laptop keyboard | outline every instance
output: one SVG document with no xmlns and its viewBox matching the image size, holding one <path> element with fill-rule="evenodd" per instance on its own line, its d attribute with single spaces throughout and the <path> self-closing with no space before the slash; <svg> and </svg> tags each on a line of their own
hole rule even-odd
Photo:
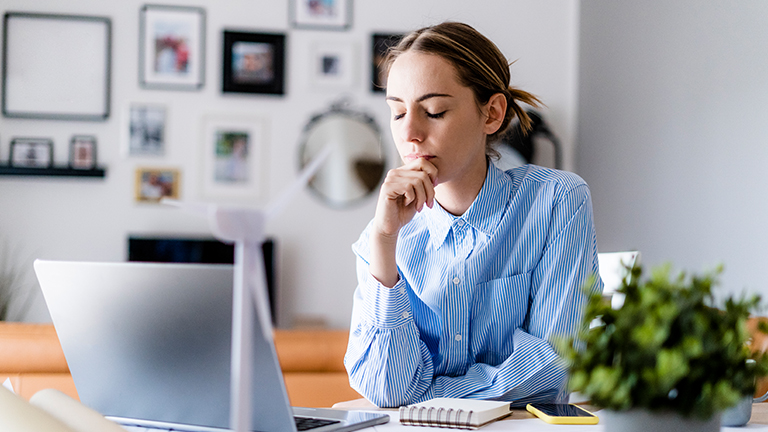
<svg viewBox="0 0 768 432">
<path fill-rule="evenodd" d="M 330 424 L 338 423 L 340 422 L 336 420 L 332 420 L 313 418 L 297 416 L 294 416 L 295 421 L 296 425 L 298 431 L 304 431 L 326 426 Z"/>
<path fill-rule="evenodd" d="M 315 418 L 298 416 L 294 416 L 296 426 L 298 431 L 305 431 L 318 428 L 332 424 L 341 423 L 337 420 L 332 420 Z M 120 425 L 129 432 L 168 432 L 179 431 L 184 432 L 184 429 L 177 429 L 155 428 L 130 425 Z"/>
</svg>

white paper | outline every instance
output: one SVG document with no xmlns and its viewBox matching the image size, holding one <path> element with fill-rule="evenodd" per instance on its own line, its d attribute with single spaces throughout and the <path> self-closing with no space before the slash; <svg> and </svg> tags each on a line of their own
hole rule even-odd
<svg viewBox="0 0 768 432">
<path fill-rule="evenodd" d="M 4 387 L 14 393 L 15 393 L 15 391 L 10 380 L 10 378 L 8 378 L 4 381 L 3 386 Z"/>
</svg>

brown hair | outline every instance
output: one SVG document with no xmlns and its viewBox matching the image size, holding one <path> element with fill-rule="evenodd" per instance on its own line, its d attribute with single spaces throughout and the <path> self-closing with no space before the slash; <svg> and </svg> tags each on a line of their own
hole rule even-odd
<svg viewBox="0 0 768 432">
<path fill-rule="evenodd" d="M 419 29 L 404 36 L 397 45 L 389 49 L 384 65 L 387 73 L 398 56 L 408 51 L 412 51 L 437 55 L 447 60 L 455 67 L 460 82 L 472 90 L 479 105 L 485 105 L 494 94 L 500 93 L 504 95 L 507 101 L 507 109 L 502 123 L 498 131 L 488 136 L 486 142 L 486 154 L 497 158 L 499 153 L 490 146 L 506 131 L 513 117 L 518 117 L 523 130 L 528 131 L 531 126 L 531 119 L 519 103 L 524 103 L 533 106 L 540 106 L 541 102 L 537 97 L 525 91 L 510 86 L 511 75 L 509 68 L 510 64 L 494 43 L 469 25 L 456 22 L 445 22 L 440 24 Z"/>
</svg>

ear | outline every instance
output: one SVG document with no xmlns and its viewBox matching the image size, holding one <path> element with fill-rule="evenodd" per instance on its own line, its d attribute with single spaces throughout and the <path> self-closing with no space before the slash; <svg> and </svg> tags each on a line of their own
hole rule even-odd
<svg viewBox="0 0 768 432">
<path fill-rule="evenodd" d="M 501 93 L 495 93 L 489 100 L 485 106 L 485 112 L 487 117 L 485 122 L 485 126 L 484 130 L 487 135 L 490 135 L 498 131 L 506 115 L 507 103 L 506 97 Z"/>
</svg>

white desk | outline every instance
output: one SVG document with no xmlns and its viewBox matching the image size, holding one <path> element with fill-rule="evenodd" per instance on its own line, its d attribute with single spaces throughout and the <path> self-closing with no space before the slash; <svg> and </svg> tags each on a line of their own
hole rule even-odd
<svg viewBox="0 0 768 432">
<path fill-rule="evenodd" d="M 484 426 L 479 431 L 487 432 L 514 431 L 537 432 L 602 432 L 604 429 L 603 425 L 554 425 L 545 423 L 524 410 L 514 410 L 512 415 L 503 419 Z M 403 426 L 398 421 L 399 414 L 397 410 L 385 410 L 371 409 L 371 405 L 363 400 L 357 400 L 334 405 L 334 408 L 354 409 L 383 411 L 389 414 L 391 418 L 389 423 L 373 427 L 372 430 L 379 432 L 405 431 L 410 432 L 445 432 L 451 430 L 443 428 Z M 745 427 L 722 427 L 721 432 L 742 432 L 763 431 L 768 432 L 768 402 L 754 404 L 751 420 Z M 599 416 L 600 411 L 593 411 Z"/>
</svg>

